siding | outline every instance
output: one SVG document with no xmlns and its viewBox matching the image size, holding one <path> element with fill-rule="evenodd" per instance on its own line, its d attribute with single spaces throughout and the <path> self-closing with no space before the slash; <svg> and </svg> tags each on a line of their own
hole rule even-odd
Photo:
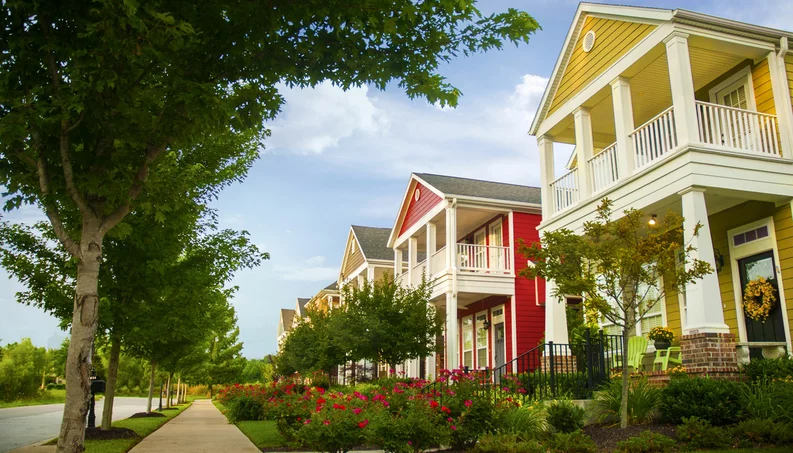
<svg viewBox="0 0 793 453">
<path fill-rule="evenodd" d="M 587 17 L 580 31 L 571 56 L 564 70 L 564 74 L 555 93 L 548 114 L 550 115 L 635 46 L 657 26 L 599 18 Z M 586 33 L 594 29 L 596 36 L 595 44 L 591 51 L 587 53 L 583 51 L 581 43 Z"/>
<path fill-rule="evenodd" d="M 791 102 L 793 102 L 793 55 L 789 54 L 785 56 L 785 64 L 787 77 L 788 87 L 790 92 Z"/>
<path fill-rule="evenodd" d="M 756 103 L 758 112 L 775 115 L 776 113 L 771 82 L 768 59 L 764 59 L 752 69 L 752 77 Z"/>
<path fill-rule="evenodd" d="M 534 280 L 523 277 L 515 276 L 517 353 L 519 355 L 535 347 L 545 335 L 545 306 L 537 304 Z M 541 221 L 541 215 L 513 212 L 514 237 L 517 244 L 521 238 L 527 244 L 539 241 L 539 235 L 537 227 Z M 516 273 L 526 267 L 527 260 L 524 255 L 517 254 L 517 248 L 513 259 Z M 543 302 L 545 293 L 544 282 L 539 281 L 540 302 Z M 512 352 L 507 352 L 509 358 Z"/>
<path fill-rule="evenodd" d="M 402 224 L 400 229 L 399 236 L 403 234 L 443 199 L 420 183 L 416 183 L 415 187 L 410 193 L 409 204 Z M 420 196 L 418 201 L 415 200 L 415 191 L 420 189 Z"/>
<path fill-rule="evenodd" d="M 774 213 L 774 225 L 779 255 L 779 265 L 782 275 L 782 285 L 786 296 L 787 312 L 787 316 L 791 330 L 791 338 L 793 338 L 793 326 L 790 322 L 793 318 L 793 276 L 793 218 L 791 218 L 791 204 L 788 203 L 777 208 Z"/>
<path fill-rule="evenodd" d="M 499 306 L 504 306 L 505 339 L 506 361 L 511 360 L 511 335 L 510 298 L 503 296 L 491 296 L 473 303 L 462 309 L 458 309 L 458 324 L 460 340 L 459 358 L 461 366 L 463 362 L 462 335 L 462 319 L 468 316 L 472 316 L 474 323 L 474 368 L 493 367 L 493 343 L 492 326 L 488 336 L 488 364 L 477 364 L 476 336 L 477 329 L 481 327 L 476 321 L 476 314 L 486 310 L 488 315 L 488 319 L 492 324 L 492 309 Z"/>
<path fill-rule="evenodd" d="M 347 277 L 354 271 L 364 263 L 364 257 L 359 245 L 351 231 L 344 253 L 347 258 L 345 267 L 342 271 L 343 277 Z M 350 255 L 352 243 L 355 243 L 355 254 Z"/>
</svg>

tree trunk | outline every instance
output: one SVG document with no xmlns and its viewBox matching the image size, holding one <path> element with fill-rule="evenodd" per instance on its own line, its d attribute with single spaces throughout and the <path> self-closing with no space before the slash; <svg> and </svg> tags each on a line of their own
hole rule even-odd
<svg viewBox="0 0 793 453">
<path fill-rule="evenodd" d="M 176 392 L 176 405 L 182 404 L 181 403 L 180 399 L 182 390 L 181 380 L 181 376 L 179 375 L 177 379 Z"/>
<path fill-rule="evenodd" d="M 154 389 L 154 385 L 156 370 L 156 362 L 152 361 L 151 364 L 151 373 L 148 392 L 148 397 L 147 404 L 146 413 L 151 413 L 152 402 Z"/>
<path fill-rule="evenodd" d="M 620 428 L 623 429 L 627 428 L 628 424 L 628 409 L 629 387 L 630 374 L 628 364 L 627 365 L 628 355 L 629 329 L 625 328 L 623 331 L 622 339 L 623 347 L 623 359 L 622 382 L 622 393 L 620 411 Z"/>
<path fill-rule="evenodd" d="M 171 385 L 172 373 L 169 373 L 166 385 L 166 391 L 165 389 L 166 397 L 166 408 L 170 408 L 171 406 Z"/>
<path fill-rule="evenodd" d="M 106 388 L 104 396 L 103 410 L 101 426 L 101 429 L 106 431 L 111 429 L 113 408 L 117 379 L 118 370 L 120 358 L 120 350 L 121 344 L 117 334 L 111 334 L 111 347 L 107 375 Z"/>
<path fill-rule="evenodd" d="M 211 381 L 208 386 L 209 394 L 209 399 L 211 400 L 213 397 L 213 385 Z"/>
<path fill-rule="evenodd" d="M 88 406 L 90 399 L 90 384 L 92 352 L 94 338 L 98 323 L 98 276 L 101 262 L 103 234 L 99 232 L 99 224 L 95 218 L 83 218 L 82 234 L 79 246 L 81 255 L 78 263 L 70 341 L 65 372 L 66 384 L 66 399 L 56 453 L 81 453 L 84 449 L 84 439 Z"/>
</svg>

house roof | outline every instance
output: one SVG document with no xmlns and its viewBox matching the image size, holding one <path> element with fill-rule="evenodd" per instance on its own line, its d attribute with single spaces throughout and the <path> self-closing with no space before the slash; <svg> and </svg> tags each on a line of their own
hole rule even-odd
<svg viewBox="0 0 793 453">
<path fill-rule="evenodd" d="M 541 188 L 522 185 L 441 175 L 422 173 L 415 173 L 416 176 L 447 196 L 464 196 L 518 202 L 539 204 L 541 200 Z"/>
<path fill-rule="evenodd" d="M 362 251 L 367 260 L 394 260 L 394 251 L 387 246 L 391 228 L 371 227 L 352 225 L 352 229 Z"/>
<path fill-rule="evenodd" d="M 333 282 L 324 288 L 324 290 L 333 291 L 339 290 L 338 289 L 338 283 L 339 282 L 335 281 Z"/>
<path fill-rule="evenodd" d="M 309 298 L 297 298 L 297 314 L 301 316 L 304 314 L 306 305 L 311 299 Z"/>
<path fill-rule="evenodd" d="M 292 329 L 291 328 L 295 314 L 295 310 L 281 308 L 281 317 L 283 321 L 283 325 L 282 326 L 284 331 L 288 331 Z"/>
</svg>

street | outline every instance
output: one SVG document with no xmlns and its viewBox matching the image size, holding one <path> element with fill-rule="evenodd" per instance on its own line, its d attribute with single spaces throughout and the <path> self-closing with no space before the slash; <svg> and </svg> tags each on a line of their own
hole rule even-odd
<svg viewBox="0 0 793 453">
<path fill-rule="evenodd" d="M 30 406 L 0 409 L 0 453 L 5 452 L 23 446 L 57 437 L 58 435 L 62 418 L 63 404 Z M 136 398 L 116 397 L 114 405 L 113 420 L 125 419 L 135 413 L 145 411 L 146 405 L 146 398 Z M 98 426 L 101 422 L 103 407 L 103 402 L 99 400 L 96 404 L 96 422 Z M 156 408 L 157 402 L 153 401 Z"/>
</svg>

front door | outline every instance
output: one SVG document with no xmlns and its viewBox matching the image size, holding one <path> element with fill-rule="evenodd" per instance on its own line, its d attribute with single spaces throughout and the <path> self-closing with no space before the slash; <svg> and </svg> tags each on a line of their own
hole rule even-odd
<svg viewBox="0 0 793 453">
<path fill-rule="evenodd" d="M 494 370 L 505 364 L 505 333 L 504 322 L 494 325 Z"/>
<path fill-rule="evenodd" d="M 501 219 L 491 224 L 489 228 L 490 235 L 489 238 L 489 269 L 500 271 L 505 270 L 505 254 L 502 248 L 503 244 L 502 228 Z"/>
<path fill-rule="evenodd" d="M 773 251 L 769 251 L 738 260 L 742 294 L 748 282 L 761 277 L 766 278 L 777 290 L 777 300 L 767 319 L 763 322 L 754 320 L 744 315 L 748 342 L 782 342 L 786 341 L 784 330 L 783 315 L 779 298 L 775 261 Z"/>
</svg>

